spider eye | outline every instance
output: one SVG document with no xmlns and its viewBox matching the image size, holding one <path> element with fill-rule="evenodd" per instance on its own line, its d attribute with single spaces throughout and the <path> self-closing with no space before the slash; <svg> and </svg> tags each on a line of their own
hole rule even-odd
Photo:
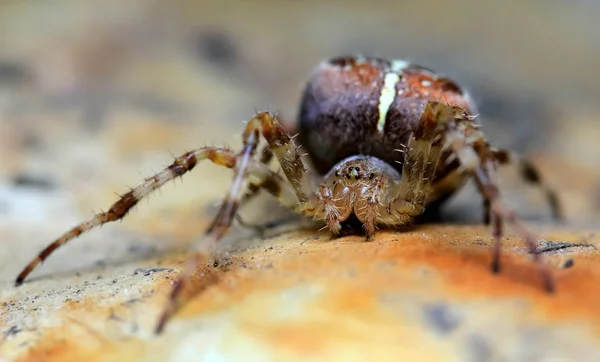
<svg viewBox="0 0 600 362">
<path fill-rule="evenodd" d="M 369 179 L 373 180 L 372 179 L 376 176 L 375 175 L 374 173 L 370 173 L 369 175 Z"/>
<path fill-rule="evenodd" d="M 339 171 L 336 171 L 335 174 L 336 177 L 339 177 L 340 175 Z"/>
</svg>

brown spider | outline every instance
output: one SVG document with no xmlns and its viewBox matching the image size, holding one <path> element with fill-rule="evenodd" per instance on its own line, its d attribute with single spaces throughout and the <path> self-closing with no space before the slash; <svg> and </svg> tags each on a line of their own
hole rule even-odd
<svg viewBox="0 0 600 362">
<path fill-rule="evenodd" d="M 239 206 L 261 189 L 266 190 L 295 212 L 321 220 L 336 235 L 352 224 L 362 224 L 367 240 L 372 240 L 377 225 L 399 226 L 411 224 L 428 208 L 435 208 L 459 189 L 472 176 L 484 200 L 485 223 L 492 221 L 495 243 L 491 270 L 498 273 L 503 219 L 512 224 L 523 238 L 538 265 L 548 293 L 554 290 L 553 278 L 541 260 L 536 248 L 536 240 L 500 198 L 495 176 L 496 166 L 516 160 L 511 153 L 494 149 L 488 144 L 475 121 L 475 107 L 466 92 L 450 79 L 440 76 L 428 69 L 403 61 L 390 61 L 374 58 L 340 57 L 321 63 L 315 70 L 304 91 L 299 118 L 299 138 L 315 169 L 310 174 L 294 140 L 270 112 L 260 112 L 249 120 L 242 135 L 243 147 L 239 154 L 227 148 L 209 147 L 199 148 L 181 155 L 169 166 L 122 196 L 110 209 L 73 228 L 45 248 L 17 277 L 16 284 L 20 285 L 31 271 L 60 246 L 97 226 L 123 218 L 140 200 L 169 181 L 190 171 L 201 160 L 209 159 L 214 163 L 234 170 L 234 178 L 222 205 L 202 244 L 211 248 L 221 239 L 231 226 Z M 197 249 L 185 265 L 170 294 L 170 298 L 157 327 L 157 332 L 161 331 L 169 317 L 184 283 L 195 271 L 206 255 L 205 250 Z M 554 192 L 543 184 L 534 166 L 518 158 L 525 179 L 544 188 L 555 217 L 560 219 L 560 206 Z M 267 165 L 276 156 L 288 182 Z M 268 144 L 259 161 L 255 157 L 261 133 Z"/>
</svg>

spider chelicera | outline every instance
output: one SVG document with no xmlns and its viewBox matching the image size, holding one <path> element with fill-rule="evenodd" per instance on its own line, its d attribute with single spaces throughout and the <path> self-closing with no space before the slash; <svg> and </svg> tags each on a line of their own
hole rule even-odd
<svg viewBox="0 0 600 362">
<path fill-rule="evenodd" d="M 501 199 L 495 173 L 498 165 L 518 162 L 525 180 L 544 188 L 555 218 L 560 218 L 560 207 L 555 192 L 544 184 L 533 165 L 513 153 L 493 148 L 485 139 L 476 121 L 474 105 L 467 93 L 453 81 L 426 68 L 404 61 L 390 61 L 376 58 L 340 57 L 325 61 L 316 67 L 305 88 L 299 115 L 299 143 L 305 149 L 312 169 L 299 152 L 299 146 L 273 114 L 266 112 L 258 113 L 249 120 L 242 135 L 243 146 L 239 153 L 227 148 L 209 147 L 194 149 L 176 158 L 172 164 L 126 193 L 106 211 L 74 227 L 45 248 L 17 277 L 16 284 L 20 285 L 31 271 L 60 246 L 97 226 L 121 219 L 143 198 L 166 183 L 192 170 L 198 162 L 207 159 L 218 165 L 234 169 L 233 181 L 218 213 L 202 242 L 214 246 L 230 228 L 240 205 L 262 189 L 277 197 L 281 203 L 299 214 L 322 220 L 335 236 L 351 224 L 361 224 L 367 240 L 373 240 L 377 225 L 402 226 L 415 222 L 425 209 L 436 208 L 472 178 L 483 198 L 485 224 L 491 222 L 495 244 L 492 261 L 492 272 L 498 272 L 504 220 L 511 223 L 523 239 L 539 266 L 547 291 L 553 291 L 554 285 L 550 272 L 541 261 L 536 248 L 536 240 Z M 197 250 L 184 267 L 172 289 L 169 302 L 157 326 L 157 332 L 161 331 L 169 317 L 184 283 L 205 259 L 205 252 Z M 285 177 L 268 167 L 273 156 L 278 160 Z M 267 142 L 259 160 L 255 156 L 261 135 Z"/>
</svg>

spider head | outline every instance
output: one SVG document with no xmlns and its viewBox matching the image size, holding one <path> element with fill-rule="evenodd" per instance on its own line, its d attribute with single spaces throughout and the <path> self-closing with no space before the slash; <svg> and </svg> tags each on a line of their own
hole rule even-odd
<svg viewBox="0 0 600 362">
<path fill-rule="evenodd" d="M 346 184 L 356 184 L 358 183 L 362 184 L 377 180 L 382 176 L 383 171 L 377 163 L 373 162 L 372 158 L 362 156 L 360 157 L 352 157 L 345 160 L 336 165 L 331 172 L 334 180 Z"/>
<path fill-rule="evenodd" d="M 349 164 L 345 165 L 336 169 L 334 174 L 336 178 L 352 182 L 352 181 L 367 180 L 373 180 L 377 175 L 376 171 L 368 167 L 361 166 L 354 163 Z"/>
<path fill-rule="evenodd" d="M 371 156 L 358 155 L 352 156 L 341 161 L 335 165 L 325 178 L 331 180 L 335 183 L 340 183 L 346 185 L 363 185 L 376 183 L 383 178 L 394 180 L 399 180 L 400 176 L 396 170 L 383 161 Z"/>
</svg>

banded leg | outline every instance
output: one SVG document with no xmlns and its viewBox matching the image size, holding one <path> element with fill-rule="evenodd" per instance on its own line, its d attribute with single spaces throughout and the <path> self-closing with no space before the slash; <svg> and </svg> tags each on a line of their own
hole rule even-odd
<svg viewBox="0 0 600 362">
<path fill-rule="evenodd" d="M 456 114 L 455 121 L 448 124 L 445 134 L 445 147 L 452 149 L 459 161 L 464 172 L 472 173 L 480 187 L 483 197 L 489 200 L 491 216 L 494 221 L 494 235 L 496 242 L 492 268 L 495 272 L 499 267 L 500 247 L 499 242 L 502 236 L 501 228 L 503 220 L 508 221 L 513 227 L 520 234 L 538 266 L 547 292 L 554 292 L 554 282 L 549 270 L 542 260 L 536 246 L 536 238 L 521 222 L 513 211 L 504 204 L 500 196 L 500 190 L 492 176 L 498 161 L 493 157 L 493 153 L 483 136 L 468 119 L 465 114 L 461 115 L 460 109 L 455 108 Z"/>
<path fill-rule="evenodd" d="M 261 189 L 263 189 L 275 196 L 280 192 L 280 183 L 277 178 L 267 177 L 260 180 L 251 181 L 240 203 L 240 208 L 242 207 L 255 197 Z M 283 223 L 291 219 L 289 217 L 275 220 L 262 224 L 254 224 L 248 223 L 241 217 L 239 213 L 236 213 L 235 218 L 240 225 L 246 228 L 254 229 L 259 235 L 263 236 L 266 231 Z M 266 165 L 268 165 L 273 158 L 273 154 L 268 145 L 265 145 L 260 153 L 261 155 L 260 162 Z M 290 204 L 286 206 L 293 209 Z"/>
<path fill-rule="evenodd" d="M 297 197 L 301 201 L 309 200 L 305 190 L 309 190 L 310 184 L 306 175 L 306 171 L 295 146 L 285 131 L 276 119 L 269 112 L 262 112 L 253 117 L 247 124 L 242 136 L 243 140 L 243 150 L 237 157 L 234 165 L 235 173 L 232 183 L 215 220 L 204 238 L 198 245 L 192 256 L 186 261 L 182 272 L 176 280 L 170 294 L 169 299 L 156 327 L 156 333 L 160 333 L 173 312 L 185 282 L 195 271 L 207 254 L 213 252 L 217 243 L 226 233 L 229 229 L 250 181 L 247 175 L 251 164 L 263 166 L 264 170 L 269 168 L 265 165 L 257 162 L 252 159 L 258 145 L 259 133 L 263 135 L 273 153 L 278 159 Z M 274 172 L 262 175 L 257 179 L 275 179 Z"/>
<path fill-rule="evenodd" d="M 248 123 L 247 128 L 250 127 L 260 131 L 267 142 L 271 151 L 278 161 L 286 177 L 292 186 L 299 202 L 307 202 L 314 189 L 308 176 L 307 169 L 298 152 L 299 147 L 297 147 L 290 136 L 276 118 L 268 112 L 263 112 L 258 114 Z"/>
<path fill-rule="evenodd" d="M 36 266 L 45 260 L 53 252 L 61 246 L 76 238 L 82 234 L 98 226 L 124 218 L 133 207 L 141 200 L 147 196 L 153 191 L 158 189 L 166 183 L 178 177 L 182 177 L 187 172 L 193 169 L 199 160 L 209 159 L 215 164 L 231 168 L 235 165 L 235 155 L 228 149 L 212 147 L 207 147 L 190 151 L 176 158 L 172 164 L 160 172 L 144 180 L 145 181 L 120 197 L 120 199 L 111 206 L 108 211 L 96 214 L 91 219 L 76 226 L 58 238 L 40 252 L 38 256 L 29 263 L 21 272 L 16 279 L 15 284 L 20 285 Z"/>
<path fill-rule="evenodd" d="M 272 185 L 272 180 L 266 179 L 256 182 L 250 182 L 248 189 L 243 198 L 240 204 L 243 205 L 254 197 L 259 192 L 261 188 L 268 188 Z M 265 145 L 260 153 L 260 162 L 269 165 L 273 157 L 273 153 L 271 150 L 269 145 Z M 296 138 L 294 137 L 298 135 L 295 128 L 291 126 L 287 122 L 288 126 L 281 126 L 287 134 L 295 133 L 295 136 L 290 137 L 290 139 Z M 276 116 L 277 119 L 281 117 Z"/>
<path fill-rule="evenodd" d="M 549 270 L 545 264 L 541 259 L 540 253 L 537 249 L 535 236 L 522 224 L 515 213 L 501 202 L 499 190 L 497 186 L 491 178 L 487 174 L 483 166 L 477 166 L 475 169 L 475 176 L 483 186 L 484 197 L 490 199 L 492 216 L 494 218 L 506 219 L 516 230 L 524 240 L 526 245 L 538 266 L 543 279 L 546 291 L 550 293 L 554 291 L 554 282 Z M 499 270 L 500 246 L 497 245 L 492 266 L 493 271 Z M 501 235 L 496 236 L 497 244 L 501 237 Z M 499 223 L 502 221 L 495 221 Z"/>
<path fill-rule="evenodd" d="M 247 191 L 245 193 L 241 202 L 242 205 L 246 203 L 250 200 L 255 197 L 259 190 L 264 187 L 269 187 L 268 183 L 271 180 L 265 179 L 258 182 L 251 182 L 248 187 Z M 261 150 L 260 162 L 266 165 L 268 165 L 273 158 L 273 154 L 268 145 L 264 145 L 262 152 Z"/>
<path fill-rule="evenodd" d="M 491 203 L 489 198 L 484 197 L 484 213 L 487 225 L 492 221 L 492 233 L 494 240 L 494 245 L 491 268 L 493 273 L 498 273 L 500 270 L 500 258 L 502 246 L 503 222 L 501 215 L 495 212 L 492 213 L 491 207 Z M 488 163 L 487 171 L 490 179 L 495 179 L 495 173 L 496 169 L 495 164 Z M 485 191 L 484 185 L 482 185 L 478 178 L 475 178 L 475 182 L 481 195 L 484 195 Z"/>
<path fill-rule="evenodd" d="M 502 165 L 517 164 L 519 168 L 521 178 L 536 187 L 538 187 L 543 190 L 548 204 L 551 210 L 552 216 L 555 221 L 559 221 L 564 220 L 563 210 L 556 192 L 552 187 L 545 183 L 539 171 L 535 165 L 525 158 L 515 153 L 504 150 L 493 151 L 493 158 Z"/>
<path fill-rule="evenodd" d="M 206 236 L 190 258 L 185 263 L 182 271 L 175 281 L 170 293 L 168 302 L 161 315 L 155 331 L 157 333 L 161 333 L 173 310 L 176 305 L 178 297 L 183 289 L 185 281 L 189 279 L 207 255 L 213 252 L 217 243 L 227 232 L 231 224 L 238 207 L 240 201 L 248 183 L 246 172 L 255 150 L 258 143 L 258 133 L 253 129 L 246 129 L 243 135 L 244 145 L 242 152 L 238 156 L 234 165 L 235 172 L 232 183 L 217 215 Z M 202 250 L 199 248 L 205 248 L 206 250 Z"/>
</svg>

